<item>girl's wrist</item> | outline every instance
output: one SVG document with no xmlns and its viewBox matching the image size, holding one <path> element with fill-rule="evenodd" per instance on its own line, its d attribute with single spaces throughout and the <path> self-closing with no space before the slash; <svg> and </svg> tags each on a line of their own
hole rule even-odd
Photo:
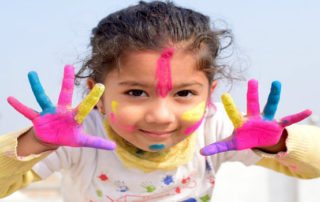
<svg viewBox="0 0 320 202">
<path fill-rule="evenodd" d="M 287 151 L 286 142 L 286 141 L 288 134 L 286 129 L 284 129 L 282 133 L 281 137 L 277 144 L 270 146 L 260 147 L 254 148 L 257 149 L 264 151 L 262 152 L 272 153 L 274 154 L 279 152 L 283 152 Z"/>
<path fill-rule="evenodd" d="M 55 145 L 48 143 L 42 142 L 38 137 L 37 139 L 33 126 L 32 128 L 18 138 L 17 153 L 18 156 L 27 156 L 33 154 L 40 154 L 40 153 L 52 150 L 55 150 L 59 148 L 59 145 Z"/>
</svg>

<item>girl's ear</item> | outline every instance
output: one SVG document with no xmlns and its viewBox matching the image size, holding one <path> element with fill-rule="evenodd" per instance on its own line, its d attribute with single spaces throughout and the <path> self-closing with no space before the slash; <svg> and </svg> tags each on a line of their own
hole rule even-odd
<svg viewBox="0 0 320 202">
<path fill-rule="evenodd" d="M 212 82 L 210 91 L 210 95 L 211 97 L 218 83 L 218 81 L 216 80 Z"/>
<path fill-rule="evenodd" d="M 105 115 L 105 111 L 103 103 L 103 101 L 102 97 L 101 97 L 96 105 L 99 111 L 102 115 Z M 87 82 L 87 86 L 90 91 L 91 91 L 96 83 L 92 78 L 88 78 Z"/>
</svg>

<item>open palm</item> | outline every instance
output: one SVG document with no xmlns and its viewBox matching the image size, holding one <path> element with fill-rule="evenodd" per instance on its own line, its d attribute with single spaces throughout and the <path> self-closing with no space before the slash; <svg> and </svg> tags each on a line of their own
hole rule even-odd
<svg viewBox="0 0 320 202">
<path fill-rule="evenodd" d="M 282 118 L 280 121 L 275 120 L 274 117 L 279 102 L 281 89 L 281 84 L 277 81 L 273 82 L 267 103 L 262 114 L 260 114 L 258 87 L 258 81 L 254 80 L 250 80 L 248 83 L 247 100 L 247 115 L 243 116 L 241 112 L 237 108 L 234 103 L 231 96 L 227 94 L 222 95 L 222 100 L 226 111 L 235 128 L 232 136 L 224 140 L 208 145 L 201 150 L 201 154 L 206 155 L 211 155 L 222 152 L 233 150 L 239 150 L 250 149 L 252 148 L 276 145 L 279 141 L 285 127 L 302 120 L 311 115 L 311 110 L 306 110 L 296 114 Z"/>
<path fill-rule="evenodd" d="M 36 72 L 30 72 L 28 76 L 31 87 L 36 99 L 43 111 L 39 113 L 25 106 L 13 97 L 9 97 L 8 100 L 9 104 L 31 121 L 33 123 L 36 136 L 41 142 L 48 143 L 54 145 L 77 147 L 89 147 L 101 149 L 111 150 L 116 147 L 115 143 L 109 140 L 94 136 L 91 136 L 85 133 L 83 128 L 82 123 L 88 113 L 91 111 L 98 101 L 104 90 L 104 86 L 101 84 L 96 84 L 92 91 L 90 93 L 81 103 L 78 107 L 72 109 L 72 99 L 74 84 L 74 68 L 68 64 L 64 70 L 64 76 L 61 91 L 59 96 L 58 105 L 54 106 L 47 95 L 45 94 Z"/>
</svg>

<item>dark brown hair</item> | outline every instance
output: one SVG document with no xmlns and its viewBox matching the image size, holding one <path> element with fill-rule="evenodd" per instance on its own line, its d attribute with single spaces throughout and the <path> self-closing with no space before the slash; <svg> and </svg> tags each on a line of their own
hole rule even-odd
<svg viewBox="0 0 320 202">
<path fill-rule="evenodd" d="M 118 59 L 128 51 L 145 50 L 160 50 L 173 44 L 183 43 L 186 44 L 185 50 L 194 52 L 197 58 L 198 68 L 206 73 L 209 82 L 222 78 L 231 78 L 229 72 L 228 66 L 218 64 L 217 60 L 222 50 L 230 46 L 232 42 L 232 33 L 228 30 L 218 30 L 213 27 L 211 29 L 211 23 L 209 17 L 195 11 L 177 6 L 170 2 L 155 1 L 149 2 L 140 1 L 137 5 L 126 8 L 113 13 L 102 19 L 97 26 L 93 29 L 90 44 L 92 51 L 88 59 L 76 75 L 76 84 L 79 84 L 79 79 L 89 77 L 93 79 L 97 82 L 103 82 L 106 75 L 117 66 Z"/>
</svg>

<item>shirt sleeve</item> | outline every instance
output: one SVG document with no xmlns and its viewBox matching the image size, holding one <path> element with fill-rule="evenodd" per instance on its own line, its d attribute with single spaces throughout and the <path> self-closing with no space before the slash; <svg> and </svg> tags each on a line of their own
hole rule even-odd
<svg viewBox="0 0 320 202">
<path fill-rule="evenodd" d="M 299 125 L 295 124 L 286 128 L 288 132 L 288 136 L 286 142 L 287 152 L 280 152 L 276 154 L 271 154 L 263 152 L 260 150 L 253 150 L 258 154 L 263 157 L 261 160 L 256 163 L 256 165 L 265 167 L 283 173 L 287 175 L 304 179 L 308 179 L 320 177 L 320 128 L 318 127 L 306 125 Z"/>
<path fill-rule="evenodd" d="M 32 170 L 33 165 L 34 165 L 41 160 L 51 153 L 51 151 L 44 152 L 40 154 L 35 155 L 31 155 L 23 157 L 17 155 L 17 151 L 16 151 L 18 140 L 17 142 L 18 137 L 26 132 L 32 128 L 29 127 L 22 130 L 12 133 L 0 136 L 0 199 L 11 194 L 16 191 L 25 187 L 31 183 L 42 179 Z"/>
</svg>

